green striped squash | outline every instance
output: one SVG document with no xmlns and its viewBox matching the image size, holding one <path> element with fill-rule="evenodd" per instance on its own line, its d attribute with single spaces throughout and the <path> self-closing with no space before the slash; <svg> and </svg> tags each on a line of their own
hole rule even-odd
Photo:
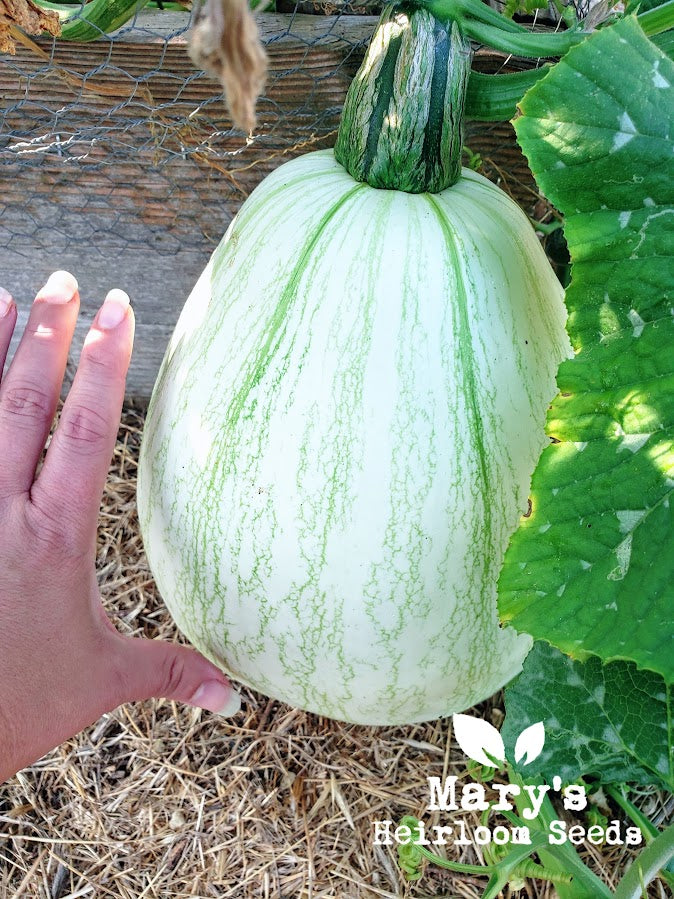
<svg viewBox="0 0 674 899">
<path fill-rule="evenodd" d="M 530 476 L 546 440 L 543 427 L 558 365 L 569 352 L 561 289 L 524 214 L 502 191 L 478 174 L 464 169 L 456 184 L 438 194 L 382 190 L 356 182 L 328 149 L 295 159 L 272 172 L 246 201 L 189 297 L 168 347 L 148 412 L 139 469 L 138 504 L 145 547 L 160 590 L 180 628 L 203 653 L 240 681 L 294 706 L 354 723 L 407 724 L 461 711 L 491 695 L 518 672 L 531 641 L 496 621 L 496 582 L 509 536 L 526 510 Z"/>
</svg>

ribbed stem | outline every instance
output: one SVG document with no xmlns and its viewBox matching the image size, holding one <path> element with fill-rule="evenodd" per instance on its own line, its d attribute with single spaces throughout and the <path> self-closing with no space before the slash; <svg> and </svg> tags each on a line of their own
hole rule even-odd
<svg viewBox="0 0 674 899">
<path fill-rule="evenodd" d="M 461 170 L 462 126 L 471 58 L 470 45 L 454 22 L 441 23 L 427 10 L 391 4 L 384 9 L 362 65 L 352 82 L 347 95 L 335 149 L 336 158 L 356 180 L 366 182 L 374 187 L 415 193 L 426 192 L 436 193 L 457 182 Z"/>
<path fill-rule="evenodd" d="M 496 27 L 472 20 L 467 20 L 461 24 L 465 34 L 477 42 L 506 53 L 513 53 L 523 57 L 532 58 L 545 58 L 562 56 L 573 46 L 581 42 L 587 37 L 587 33 L 574 30 L 569 30 L 556 33 L 542 33 L 532 32 L 525 34 L 508 33 Z"/>
<path fill-rule="evenodd" d="M 465 117 L 469 120 L 486 121 L 507 121 L 516 115 L 518 105 L 526 91 L 548 73 L 550 67 L 546 66 L 507 74 L 487 74 L 471 71 L 466 99 Z"/>
</svg>

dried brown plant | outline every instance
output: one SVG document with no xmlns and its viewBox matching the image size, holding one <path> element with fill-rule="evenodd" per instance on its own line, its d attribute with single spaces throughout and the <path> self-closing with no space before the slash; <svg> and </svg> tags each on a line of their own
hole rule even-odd
<svg viewBox="0 0 674 899">
<path fill-rule="evenodd" d="M 248 133 L 255 128 L 255 103 L 265 87 L 267 68 L 267 58 L 261 42 L 255 20 L 246 0 L 206 0 L 198 15 L 190 36 L 189 53 L 193 63 L 218 79 L 223 86 L 228 106 L 235 125 Z"/>
<path fill-rule="evenodd" d="M 45 32 L 57 37 L 61 33 L 60 20 L 57 12 L 52 10 L 44 9 L 30 0 L 0 0 L 0 53 L 7 53 L 14 55 L 16 51 L 16 42 L 22 40 L 19 30 L 32 35 L 38 35 Z"/>
</svg>

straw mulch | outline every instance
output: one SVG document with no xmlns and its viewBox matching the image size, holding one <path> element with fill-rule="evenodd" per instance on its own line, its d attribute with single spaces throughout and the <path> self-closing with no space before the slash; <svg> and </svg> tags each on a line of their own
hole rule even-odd
<svg viewBox="0 0 674 899">
<path fill-rule="evenodd" d="M 0 787 L 0 896 L 35 899 L 194 897 L 377 899 L 439 897 L 478 899 L 486 879 L 457 875 L 429 865 L 419 883 L 406 884 L 398 871 L 395 847 L 373 846 L 374 821 L 413 814 L 431 823 L 452 823 L 428 813 L 427 776 L 466 775 L 465 758 L 452 740 L 449 720 L 398 728 L 371 728 L 345 725 L 305 713 L 245 690 L 243 710 L 231 721 L 165 700 L 123 706 Z M 101 587 L 111 617 L 124 633 L 180 640 L 155 588 L 142 548 L 135 508 L 136 461 L 143 421 L 141 409 L 125 410 L 100 522 L 98 563 Z M 590 863 L 612 884 L 630 858 L 622 847 L 593 847 Z M 519 896 L 549 898 L 557 894 L 549 884 L 530 881 Z M 499 698 L 474 712 L 498 725 L 503 715 Z M 453 858 L 477 864 L 482 860 L 470 846 L 460 856 L 449 846 Z M 649 896 L 666 897 L 661 885 L 652 885 Z M 477 816 L 466 816 L 470 825 L 478 824 Z"/>
</svg>

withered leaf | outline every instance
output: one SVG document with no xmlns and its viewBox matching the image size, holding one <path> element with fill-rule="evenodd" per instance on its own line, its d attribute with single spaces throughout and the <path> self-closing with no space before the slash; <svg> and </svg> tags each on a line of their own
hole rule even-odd
<svg viewBox="0 0 674 899">
<path fill-rule="evenodd" d="M 267 58 L 260 40 L 256 23 L 246 0 L 206 0 L 200 11 L 190 36 L 189 53 L 193 63 L 218 79 L 223 86 L 228 106 L 235 125 L 249 133 L 255 126 L 255 104 L 264 87 L 267 69 Z"/>
</svg>

